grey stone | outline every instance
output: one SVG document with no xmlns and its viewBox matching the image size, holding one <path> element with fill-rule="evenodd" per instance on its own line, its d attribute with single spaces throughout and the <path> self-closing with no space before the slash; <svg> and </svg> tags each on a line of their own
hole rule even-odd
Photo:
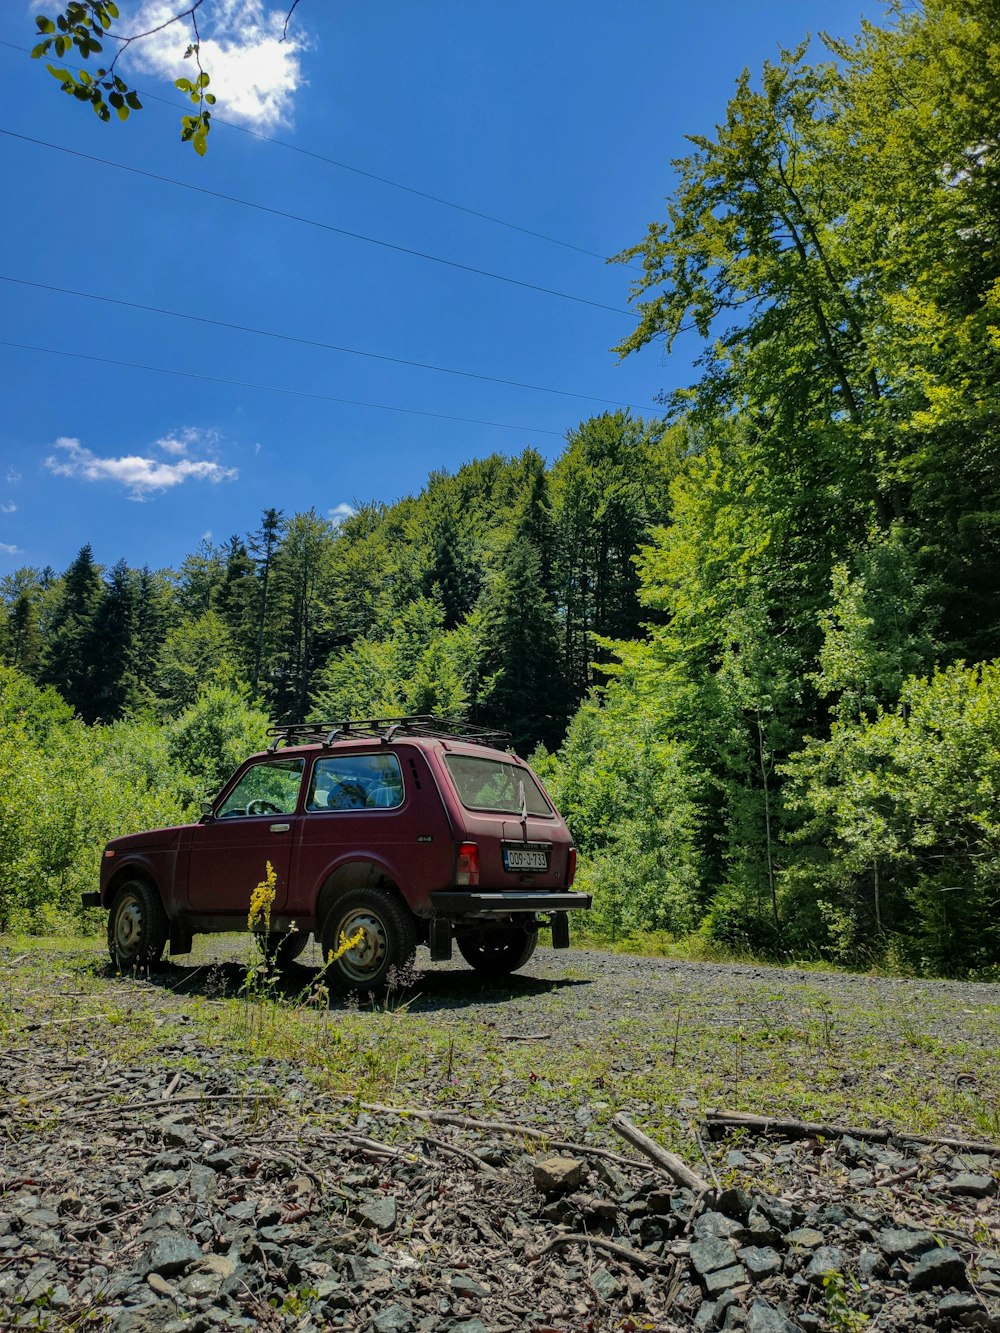
<svg viewBox="0 0 1000 1333">
<path fill-rule="evenodd" d="M 372 1320 L 371 1327 L 379 1333 L 405 1333 L 413 1327 L 412 1313 L 397 1303 L 389 1306 L 378 1312 Z"/>
<path fill-rule="evenodd" d="M 860 1253 L 857 1260 L 859 1277 L 862 1281 L 869 1282 L 886 1276 L 889 1268 L 883 1253 L 865 1247 Z"/>
<path fill-rule="evenodd" d="M 752 1280 L 758 1282 L 781 1271 L 782 1262 L 781 1257 L 775 1249 L 768 1247 L 748 1246 L 738 1250 L 738 1257 L 745 1267 Z"/>
<path fill-rule="evenodd" d="M 453 1333 L 489 1333 L 487 1326 L 480 1319 L 473 1319 L 457 1323 L 452 1326 Z M 436 1329 L 439 1325 L 432 1326 Z"/>
<path fill-rule="evenodd" d="M 761 1299 L 756 1299 L 750 1310 L 748 1324 L 748 1333 L 801 1333 L 801 1326 Z"/>
<path fill-rule="evenodd" d="M 876 1239 L 878 1245 L 884 1255 L 891 1260 L 919 1255 L 935 1247 L 937 1242 L 929 1231 L 892 1228 L 880 1231 Z"/>
<path fill-rule="evenodd" d="M 199 1202 L 204 1202 L 211 1198 L 216 1191 L 217 1185 L 216 1173 L 206 1166 L 193 1165 L 190 1170 L 190 1189 L 192 1197 Z"/>
<path fill-rule="evenodd" d="M 741 1264 L 735 1263 L 730 1267 L 713 1271 L 707 1274 L 703 1279 L 706 1293 L 709 1297 L 716 1297 L 733 1287 L 738 1286 L 746 1282 L 746 1274 Z"/>
<path fill-rule="evenodd" d="M 919 1258 L 909 1274 L 908 1281 L 911 1289 L 917 1291 L 942 1286 L 965 1286 L 967 1282 L 965 1263 L 956 1251 L 948 1247 L 937 1247 L 926 1252 Z"/>
<path fill-rule="evenodd" d="M 586 1163 L 580 1160 L 561 1156 L 556 1156 L 535 1163 L 533 1173 L 535 1186 L 545 1193 L 556 1193 L 576 1189 L 582 1181 Z"/>
<path fill-rule="evenodd" d="M 180 1290 L 186 1295 L 196 1298 L 201 1298 L 215 1295 L 221 1286 L 222 1279 L 221 1275 L 208 1273 L 194 1273 L 184 1278 L 180 1285 Z"/>
<path fill-rule="evenodd" d="M 486 1293 L 484 1288 L 473 1278 L 466 1274 L 455 1274 L 448 1280 L 448 1287 L 457 1295 L 464 1296 L 483 1297 Z"/>
<path fill-rule="evenodd" d="M 590 1283 L 601 1299 L 605 1301 L 611 1301 L 621 1293 L 624 1289 L 621 1283 L 610 1271 L 607 1267 L 601 1265 L 590 1274 Z"/>
<path fill-rule="evenodd" d="M 948 1321 L 958 1320 L 964 1322 L 964 1317 L 980 1314 L 983 1310 L 982 1304 L 974 1295 L 963 1292 L 953 1292 L 945 1295 L 938 1304 L 937 1309 L 938 1316 L 947 1326 Z"/>
<path fill-rule="evenodd" d="M 690 1258 L 695 1270 L 702 1276 L 731 1266 L 736 1262 L 733 1246 L 728 1240 L 720 1237 L 710 1236 L 693 1242 L 690 1248 Z"/>
<path fill-rule="evenodd" d="M 987 1197 L 995 1193 L 997 1188 L 996 1182 L 991 1175 L 965 1172 L 958 1175 L 945 1185 L 945 1190 L 952 1195 L 970 1197 L 979 1199 Z"/>
<path fill-rule="evenodd" d="M 694 1324 L 699 1333 L 713 1333 L 717 1327 L 716 1318 L 716 1303 L 711 1301 L 705 1301 L 700 1306 L 695 1316 Z"/>
<path fill-rule="evenodd" d="M 170 1276 L 186 1269 L 188 1265 L 202 1257 L 200 1247 L 190 1238 L 177 1234 L 168 1234 L 154 1239 L 145 1254 L 142 1265 L 143 1275 L 155 1272 L 165 1276 Z"/>
<path fill-rule="evenodd" d="M 734 1169 L 746 1167 L 750 1165 L 750 1161 L 745 1154 L 738 1150 L 731 1150 L 727 1155 L 727 1166 Z"/>
<path fill-rule="evenodd" d="M 172 1147 L 180 1147 L 193 1150 L 199 1148 L 199 1139 L 196 1133 L 188 1126 L 169 1121 L 165 1121 L 160 1123 L 160 1129 L 162 1140 L 165 1146 Z"/>
<path fill-rule="evenodd" d="M 810 1227 L 801 1227 L 789 1232 L 786 1237 L 788 1245 L 801 1249 L 816 1249 L 824 1244 L 824 1236 L 818 1231 Z"/>
<path fill-rule="evenodd" d="M 393 1230 L 396 1224 L 397 1212 L 395 1196 L 387 1195 L 370 1199 L 358 1207 L 357 1212 L 358 1219 L 362 1224 L 372 1227 L 381 1232 L 387 1232 Z"/>
<path fill-rule="evenodd" d="M 703 1214 L 696 1219 L 693 1230 L 697 1239 L 704 1239 L 710 1237 L 730 1237 L 742 1232 L 741 1223 L 719 1212 L 711 1211 Z"/>
<path fill-rule="evenodd" d="M 809 1263 L 805 1270 L 806 1277 L 818 1284 L 822 1284 L 823 1279 L 828 1273 L 841 1271 L 843 1263 L 842 1251 L 837 1246 L 827 1245 L 822 1245 L 815 1250 Z"/>
<path fill-rule="evenodd" d="M 179 1173 L 173 1170 L 152 1171 L 145 1177 L 145 1188 L 147 1192 L 156 1195 L 165 1194 L 175 1189 L 180 1182 Z"/>
<path fill-rule="evenodd" d="M 175 1292 L 175 1287 L 158 1273 L 153 1272 L 148 1275 L 146 1280 L 150 1288 L 159 1296 L 170 1297 L 174 1296 Z"/>
<path fill-rule="evenodd" d="M 228 1256 L 213 1254 L 208 1254 L 203 1256 L 190 1266 L 193 1273 L 213 1274 L 223 1279 L 230 1277 L 236 1271 L 237 1265 L 236 1261 Z"/>
</svg>

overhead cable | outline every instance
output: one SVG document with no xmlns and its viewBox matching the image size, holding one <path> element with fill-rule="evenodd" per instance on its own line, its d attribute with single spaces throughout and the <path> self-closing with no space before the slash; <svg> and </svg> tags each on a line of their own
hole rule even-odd
<svg viewBox="0 0 1000 1333">
<path fill-rule="evenodd" d="M 636 313 L 519 279 L 369 236 L 314 219 L 234 196 L 90 154 L 31 136 L 0 128 L 0 133 L 4 136 L 138 176 L 200 194 L 383 248 L 512 285 L 617 314 L 638 318 Z"/>
<path fill-rule="evenodd" d="M 108 365 L 236 387 L 256 390 L 390 412 L 541 435 L 551 435 L 563 438 L 563 432 L 554 430 L 479 419 L 475 419 L 417 409 L 359 400 L 353 400 L 304 390 L 237 380 L 140 363 L 136 363 L 84 353 L 0 339 L 0 346 Z"/>
<path fill-rule="evenodd" d="M 378 361 L 511 387 L 642 411 L 647 409 L 618 400 L 543 386 L 411 360 L 221 320 L 210 317 L 108 296 L 15 277 L 0 273 L 0 281 L 36 289 L 199 323 L 211 326 Z"/>
</svg>

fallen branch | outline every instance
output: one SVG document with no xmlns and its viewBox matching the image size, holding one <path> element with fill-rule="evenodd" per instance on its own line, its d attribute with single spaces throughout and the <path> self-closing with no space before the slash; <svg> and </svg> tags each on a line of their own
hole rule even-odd
<svg viewBox="0 0 1000 1333">
<path fill-rule="evenodd" d="M 931 1136 L 903 1133 L 893 1133 L 889 1136 L 893 1141 L 901 1143 L 909 1143 L 951 1148 L 960 1151 L 978 1153 L 994 1156 L 1000 1156 L 1000 1144 L 984 1141 L 970 1140 L 959 1138 Z"/>
<path fill-rule="evenodd" d="M 745 1128 L 792 1138 L 807 1137 L 839 1138 L 848 1137 L 881 1143 L 918 1144 L 934 1147 L 945 1147 L 959 1151 L 980 1153 L 1000 1157 L 1000 1144 L 953 1137 L 916 1134 L 886 1129 L 850 1126 L 822 1122 L 816 1123 L 784 1118 L 766 1117 L 741 1112 L 709 1110 L 706 1114 L 706 1127 L 710 1133 L 714 1128 L 723 1129 Z"/>
<path fill-rule="evenodd" d="M 547 1147 L 584 1156 L 597 1157 L 628 1168 L 642 1168 L 644 1163 L 625 1157 L 610 1150 L 593 1145 L 555 1139 L 550 1132 L 521 1124 L 508 1122 L 482 1120 L 450 1112 L 444 1112 L 418 1107 L 395 1107 L 382 1104 L 359 1103 L 351 1096 L 341 1096 L 338 1101 L 373 1114 L 385 1114 L 472 1129 L 528 1138 L 545 1143 Z"/>
<path fill-rule="evenodd" d="M 605 1250 L 624 1262 L 640 1268 L 673 1270 L 674 1264 L 672 1260 L 664 1260 L 652 1255 L 637 1251 L 602 1236 L 583 1233 L 565 1233 L 556 1236 L 539 1249 L 524 1255 L 529 1262 L 536 1262 L 553 1250 L 573 1244 L 585 1245 Z"/>
<path fill-rule="evenodd" d="M 794 1119 L 760 1116 L 742 1112 L 709 1110 L 706 1114 L 706 1127 L 709 1133 L 718 1128 L 725 1129 L 745 1128 L 792 1138 L 822 1137 L 827 1138 L 853 1137 L 858 1139 L 884 1143 L 888 1142 L 890 1134 L 889 1130 L 846 1126 L 836 1124 L 807 1122 Z"/>
<path fill-rule="evenodd" d="M 478 1170 L 487 1172 L 491 1174 L 495 1174 L 494 1168 L 482 1158 L 473 1152 L 446 1140 L 425 1134 L 420 1136 L 421 1142 L 432 1145 L 444 1151 L 455 1155 L 469 1162 Z"/>
<path fill-rule="evenodd" d="M 676 1155 L 666 1150 L 636 1127 L 624 1113 L 618 1112 L 610 1123 L 614 1130 L 643 1153 L 666 1173 L 674 1183 L 697 1194 L 711 1195 L 711 1186 Z"/>
</svg>

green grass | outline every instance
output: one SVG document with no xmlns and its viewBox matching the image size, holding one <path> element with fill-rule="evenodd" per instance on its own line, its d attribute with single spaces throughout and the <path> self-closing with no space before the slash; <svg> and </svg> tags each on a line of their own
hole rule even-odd
<svg viewBox="0 0 1000 1333">
<path fill-rule="evenodd" d="M 484 990 L 466 973 L 430 970 L 414 992 L 372 1009 L 331 1009 L 308 998 L 313 976 L 302 970 L 307 992 L 297 996 L 264 976 L 234 995 L 243 973 L 235 962 L 223 967 L 229 995 L 212 988 L 214 941 L 203 941 L 191 967 L 160 972 L 149 987 L 113 975 L 93 941 L 0 939 L 0 954 L 21 962 L 0 965 L 0 1032 L 6 1045 L 27 1047 L 38 1035 L 64 1053 L 183 1073 L 204 1084 L 220 1065 L 239 1071 L 249 1089 L 284 1089 L 299 1070 L 319 1094 L 401 1105 L 456 1106 L 477 1115 L 551 1126 L 553 1137 L 573 1139 L 583 1132 L 575 1113 L 586 1106 L 598 1130 L 622 1107 L 684 1152 L 690 1124 L 711 1107 L 993 1139 L 1000 1137 L 1000 1052 L 996 1039 L 1000 1010 L 995 986 L 978 993 L 941 983 L 878 983 L 834 973 L 728 972 L 720 968 L 667 970 L 632 986 L 626 974 L 610 997 L 596 956 L 568 968 L 561 955 L 543 951 L 538 971 L 549 979 Z M 194 1052 L 177 1052 L 178 1031 L 197 1034 Z M 544 1040 L 514 1041 L 508 1032 L 548 1033 Z"/>
</svg>

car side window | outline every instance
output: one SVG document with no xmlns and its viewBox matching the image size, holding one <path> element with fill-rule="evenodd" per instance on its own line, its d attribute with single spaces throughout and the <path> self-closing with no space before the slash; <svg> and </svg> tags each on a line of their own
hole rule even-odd
<svg viewBox="0 0 1000 1333">
<path fill-rule="evenodd" d="M 292 814 L 296 808 L 304 764 L 304 759 L 277 760 L 255 764 L 245 772 L 235 787 L 227 796 L 217 812 L 219 818 L 249 817 L 271 814 Z"/>
<path fill-rule="evenodd" d="M 403 781 L 399 761 L 393 753 L 335 756 L 316 760 L 314 764 L 306 806 L 309 812 L 369 809 L 387 809 L 399 806 L 403 800 Z"/>
</svg>

